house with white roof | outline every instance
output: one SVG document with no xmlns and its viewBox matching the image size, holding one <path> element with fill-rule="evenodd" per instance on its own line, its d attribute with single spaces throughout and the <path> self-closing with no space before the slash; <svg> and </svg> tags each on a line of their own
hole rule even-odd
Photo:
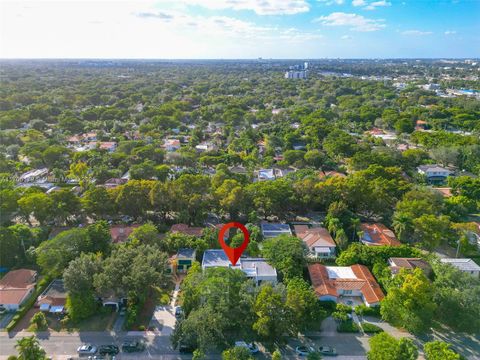
<svg viewBox="0 0 480 360">
<path fill-rule="evenodd" d="M 379 305 L 384 296 L 384 294 L 379 285 L 367 267 L 363 265 L 357 264 L 350 266 L 327 266 L 317 263 L 308 266 L 309 275 L 314 289 L 319 301 L 331 301 L 346 304 L 352 306 L 363 304 L 370 307 Z"/>
<path fill-rule="evenodd" d="M 475 277 L 480 277 L 480 266 L 473 261 L 472 259 L 466 258 L 441 258 L 440 261 L 445 264 L 449 264 L 453 266 L 459 270 L 463 272 L 468 273 Z"/>
<path fill-rule="evenodd" d="M 255 258 L 241 257 L 234 267 L 223 250 L 213 249 L 205 250 L 202 261 L 202 269 L 205 270 L 209 268 L 220 267 L 225 267 L 242 270 L 248 278 L 253 280 L 257 286 L 264 282 L 268 282 L 272 284 L 277 284 L 277 271 L 262 258 Z"/>
<path fill-rule="evenodd" d="M 42 168 L 40 169 L 34 169 L 27 172 L 23 174 L 19 177 L 19 182 L 31 182 L 46 181 L 48 174 L 48 169 L 46 168 Z"/>
<path fill-rule="evenodd" d="M 274 169 L 259 169 L 257 173 L 257 181 L 273 180 L 276 178 L 275 175 Z"/>
</svg>

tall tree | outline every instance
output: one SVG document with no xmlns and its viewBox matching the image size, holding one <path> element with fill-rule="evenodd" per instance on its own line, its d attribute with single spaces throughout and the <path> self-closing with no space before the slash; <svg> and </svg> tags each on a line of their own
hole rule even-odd
<svg viewBox="0 0 480 360">
<path fill-rule="evenodd" d="M 440 341 L 432 341 L 425 343 L 424 347 L 424 351 L 426 360 L 460 360 L 462 357 L 450 348 L 450 344 Z"/>
<path fill-rule="evenodd" d="M 429 329 L 433 319 L 433 315 L 436 308 L 436 304 L 433 300 L 433 288 L 430 282 L 426 277 L 421 269 L 418 268 L 409 273 L 403 269 L 399 274 L 395 276 L 387 290 L 388 292 L 381 304 L 381 314 L 383 319 L 397 326 L 403 327 L 412 332 L 417 333 L 421 333 Z"/>
<path fill-rule="evenodd" d="M 263 244 L 262 253 L 269 263 L 279 271 L 283 278 L 288 279 L 295 277 L 301 277 L 303 273 L 303 268 L 305 263 L 303 243 L 299 238 L 286 235 L 282 235 L 277 237 L 266 240 Z"/>
<path fill-rule="evenodd" d="M 283 337 L 291 333 L 291 319 L 290 314 L 285 305 L 286 297 L 285 291 L 281 286 L 273 287 L 268 284 L 262 286 L 256 300 L 253 308 L 257 318 L 253 325 L 253 328 L 258 334 L 262 338 L 268 343 L 272 344 L 275 342 L 284 342 L 285 338 Z"/>
<path fill-rule="evenodd" d="M 408 338 L 402 338 L 398 340 L 392 336 L 384 332 L 374 335 L 369 341 L 370 345 L 370 350 L 367 354 L 368 360 L 416 360 L 418 356 L 418 351 L 412 340 Z"/>
</svg>

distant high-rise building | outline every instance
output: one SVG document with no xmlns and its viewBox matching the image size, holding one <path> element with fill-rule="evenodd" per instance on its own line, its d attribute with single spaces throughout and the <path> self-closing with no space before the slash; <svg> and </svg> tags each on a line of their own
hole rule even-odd
<svg viewBox="0 0 480 360">
<path fill-rule="evenodd" d="M 293 71 L 295 70 L 290 70 L 285 73 L 285 78 L 288 79 L 306 79 L 307 77 L 307 71 L 305 70 Z"/>
<path fill-rule="evenodd" d="M 308 64 L 309 66 L 308 62 L 304 62 L 304 70 L 307 70 L 308 68 Z"/>
</svg>

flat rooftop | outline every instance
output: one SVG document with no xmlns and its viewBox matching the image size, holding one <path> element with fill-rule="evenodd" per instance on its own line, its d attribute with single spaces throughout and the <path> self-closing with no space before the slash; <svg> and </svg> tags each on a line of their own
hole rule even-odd
<svg viewBox="0 0 480 360">
<path fill-rule="evenodd" d="M 346 267 L 340 266 L 328 266 L 326 267 L 328 275 L 330 279 L 355 279 L 357 278 L 354 273 L 351 267 L 345 266 Z"/>
</svg>

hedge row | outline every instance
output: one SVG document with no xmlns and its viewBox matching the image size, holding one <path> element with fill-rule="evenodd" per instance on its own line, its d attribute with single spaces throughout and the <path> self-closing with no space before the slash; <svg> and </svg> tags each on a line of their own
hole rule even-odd
<svg viewBox="0 0 480 360">
<path fill-rule="evenodd" d="M 363 322 L 361 325 L 364 332 L 367 333 L 376 333 L 383 332 L 383 329 L 374 324 Z"/>
<path fill-rule="evenodd" d="M 21 306 L 19 310 L 15 315 L 10 322 L 6 327 L 6 331 L 9 332 L 13 330 L 19 322 L 25 315 L 34 305 L 38 297 L 46 288 L 50 283 L 49 279 L 45 278 L 38 282 L 37 287 L 35 291 L 23 306 Z"/>
<path fill-rule="evenodd" d="M 360 331 L 359 327 L 351 320 L 346 320 L 348 321 L 343 321 L 339 323 L 337 327 L 337 331 L 343 333 L 356 333 Z"/>
</svg>

